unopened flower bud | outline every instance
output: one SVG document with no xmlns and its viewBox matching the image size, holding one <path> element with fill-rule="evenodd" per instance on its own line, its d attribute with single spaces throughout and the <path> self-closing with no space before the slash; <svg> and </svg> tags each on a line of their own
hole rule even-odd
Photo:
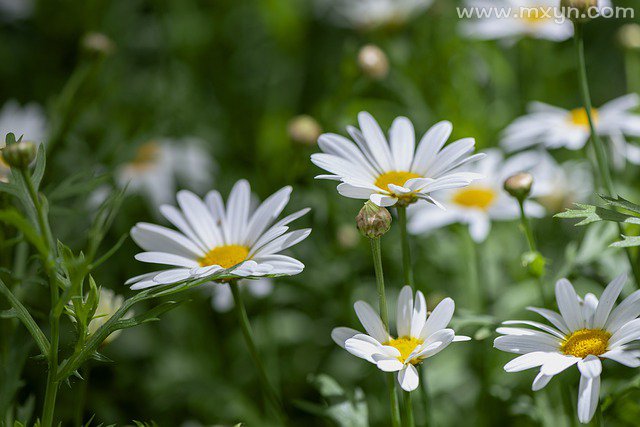
<svg viewBox="0 0 640 427">
<path fill-rule="evenodd" d="M 370 201 L 367 201 L 362 208 L 356 217 L 356 223 L 358 229 L 362 235 L 371 239 L 376 239 L 388 232 L 391 226 L 392 219 L 391 215 L 387 209 L 376 205 Z"/>
<path fill-rule="evenodd" d="M 290 120 L 287 128 L 289 136 L 293 141 L 304 144 L 311 145 L 315 144 L 317 140 L 322 133 L 322 129 L 318 122 L 312 117 L 308 115 L 299 115 Z"/>
<path fill-rule="evenodd" d="M 618 32 L 618 39 L 620 43 L 625 49 L 634 50 L 640 50 L 640 24 L 627 24 L 622 26 Z"/>
<path fill-rule="evenodd" d="M 23 141 L 12 144 L 9 144 L 0 151 L 3 159 L 9 166 L 20 169 L 25 169 L 32 163 L 36 156 L 37 148 L 33 142 L 27 141 Z"/>
<path fill-rule="evenodd" d="M 81 43 L 83 48 L 88 52 L 92 54 L 96 54 L 102 56 L 107 56 L 113 53 L 116 49 L 116 45 L 109 37 L 102 33 L 94 32 L 90 32 L 85 34 L 83 38 Z"/>
<path fill-rule="evenodd" d="M 525 172 L 521 172 L 511 176 L 504 183 L 504 189 L 512 196 L 520 201 L 522 201 L 528 197 L 531 191 L 533 183 L 533 178 L 531 174 Z"/>
<path fill-rule="evenodd" d="M 364 74 L 371 78 L 378 80 L 384 79 L 388 75 L 389 69 L 389 63 L 386 55 L 377 45 L 368 44 L 361 48 L 358 54 L 358 63 L 360 68 Z"/>
<path fill-rule="evenodd" d="M 578 23 L 584 23 L 597 16 L 598 12 L 598 0 L 561 0 L 561 9 L 566 17 L 571 20 Z"/>
</svg>

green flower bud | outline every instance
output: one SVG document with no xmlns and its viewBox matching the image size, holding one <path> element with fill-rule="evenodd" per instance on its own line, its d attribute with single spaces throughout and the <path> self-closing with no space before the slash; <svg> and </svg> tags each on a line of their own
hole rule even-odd
<svg viewBox="0 0 640 427">
<path fill-rule="evenodd" d="M 356 217 L 356 224 L 358 229 L 362 235 L 371 239 L 376 239 L 388 232 L 391 226 L 392 219 L 391 215 L 387 209 L 376 205 L 370 201 L 367 201 L 362 208 Z"/>
<path fill-rule="evenodd" d="M 22 141 L 13 144 L 9 144 L 1 150 L 1 154 L 4 161 L 11 167 L 21 169 L 25 169 L 32 163 L 36 156 L 37 148 L 33 142 L 27 141 Z"/>
<path fill-rule="evenodd" d="M 316 120 L 312 117 L 308 115 L 299 115 L 290 120 L 287 128 L 290 138 L 294 141 L 302 144 L 311 145 L 315 144 L 317 140 L 322 133 L 322 129 Z"/>
<path fill-rule="evenodd" d="M 504 183 L 504 189 L 513 197 L 520 201 L 525 200 L 530 194 L 533 183 L 533 178 L 531 174 L 523 172 L 510 176 Z"/>
<path fill-rule="evenodd" d="M 546 272 L 546 259 L 538 252 L 527 252 L 523 254 L 521 259 L 523 267 L 525 267 L 530 275 L 535 278 L 539 278 L 544 276 Z"/>
<path fill-rule="evenodd" d="M 376 80 L 382 80 L 388 75 L 389 69 L 389 63 L 386 55 L 377 45 L 368 44 L 361 48 L 358 54 L 358 64 L 363 73 L 369 77 Z"/>
</svg>

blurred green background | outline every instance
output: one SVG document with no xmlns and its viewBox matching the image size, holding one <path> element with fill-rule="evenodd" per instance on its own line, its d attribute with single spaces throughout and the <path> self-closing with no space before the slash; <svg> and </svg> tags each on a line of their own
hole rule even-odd
<svg viewBox="0 0 640 427">
<path fill-rule="evenodd" d="M 356 233 L 354 218 L 362 202 L 338 196 L 332 183 L 313 180 L 320 171 L 308 161 L 317 146 L 292 139 L 290 121 L 301 113 L 312 116 L 323 130 L 343 134 L 345 125 L 354 124 L 358 110 L 369 110 L 386 129 L 398 114 L 411 118 L 419 135 L 444 118 L 454 123 L 453 138 L 474 136 L 480 149 L 497 145 L 499 133 L 535 99 L 571 109 L 580 103 L 572 43 L 525 39 L 512 44 L 464 39 L 459 34 L 454 0 L 436 0 L 430 9 L 404 24 L 364 32 L 333 25 L 310 0 L 63 0 L 35 2 L 28 17 L 0 21 L 0 101 L 36 102 L 44 107 L 48 125 L 49 167 L 45 184 L 50 189 L 73 174 L 86 173 L 87 192 L 53 200 L 54 227 L 67 245 L 80 245 L 90 221 L 92 206 L 86 202 L 94 187 L 116 185 L 113 174 L 122 163 L 131 160 L 142 143 L 159 138 L 199 137 L 216 165 L 211 186 L 226 195 L 235 181 L 246 177 L 261 199 L 287 184 L 295 188 L 287 213 L 309 206 L 314 210 L 299 223 L 314 228 L 311 237 L 291 251 L 308 266 L 300 276 L 276 280 L 274 293 L 265 298 L 248 298 L 248 310 L 265 360 L 283 393 L 293 426 L 336 425 L 323 414 L 342 398 L 324 397 L 318 388 L 318 374 L 332 376 L 350 395 L 364 389 L 370 425 L 387 425 L 388 407 L 383 377 L 375 367 L 346 353 L 329 339 L 334 326 L 359 327 L 351 306 L 359 298 L 375 304 L 376 292 L 368 243 Z M 232 425 L 243 420 L 249 426 L 264 424 L 258 382 L 233 314 L 212 310 L 209 290 L 193 290 L 185 303 L 158 322 L 125 331 L 103 350 L 113 363 L 92 363 L 84 419 L 123 425 L 135 420 L 155 421 L 161 426 Z M 438 299 L 449 295 L 457 301 L 457 332 L 478 338 L 429 361 L 428 374 L 433 425 L 535 425 L 546 419 L 547 425 L 571 425 L 551 415 L 567 394 L 552 385 L 548 394 L 534 396 L 529 390 L 533 372 L 507 375 L 501 368 L 510 356 L 492 350 L 493 329 L 502 320 L 524 316 L 524 306 L 537 302 L 537 289 L 519 263 L 527 244 L 515 223 L 498 224 L 479 250 L 481 287 L 485 290 L 483 316 L 477 317 L 477 302 L 469 298 L 466 228 L 452 227 L 413 241 L 416 285 L 428 295 L 430 309 Z M 549 218 L 533 222 L 542 253 L 552 260 L 548 286 L 559 271 L 570 275 L 581 290 L 597 290 L 624 266 L 620 252 L 583 240 L 584 232 L 570 222 Z M 600 19 L 587 27 L 587 57 L 595 105 L 629 92 L 625 72 L 625 56 L 640 54 L 626 52 L 616 44 L 616 31 L 624 22 Z M 125 279 L 150 270 L 132 259 L 138 248 L 129 239 L 113 259 L 96 273 L 97 284 L 128 295 Z M 140 194 L 129 195 L 104 247 L 114 243 L 138 221 L 159 221 L 156 209 Z M 390 302 L 402 285 L 398 229 L 383 238 L 384 265 Z M 24 382 L 15 399 L 20 406 L 36 395 L 35 407 L 40 409 L 46 365 L 30 357 L 24 364 Z M 375 43 L 387 54 L 391 69 L 385 79 L 370 78 L 357 66 L 358 50 L 367 43 Z M 640 414 L 638 387 L 633 387 L 607 409 L 607 417 L 621 425 L 635 425 Z M 82 382 L 76 379 L 61 388 L 57 415 L 71 426 Z M 36 316 L 47 312 L 46 289 L 34 281 L 25 295 Z M 104 33 L 113 43 L 107 54 L 86 48 L 87 33 Z M 603 390 L 629 382 L 629 371 L 608 368 Z M 638 170 L 627 168 L 625 195 L 638 201 Z M 577 153 L 558 151 L 558 159 L 577 157 Z M 62 329 L 69 338 L 74 330 L 68 321 Z M 618 5 L 637 6 L 636 0 L 617 1 Z M 0 264 L 11 268 L 6 253 Z"/>
</svg>

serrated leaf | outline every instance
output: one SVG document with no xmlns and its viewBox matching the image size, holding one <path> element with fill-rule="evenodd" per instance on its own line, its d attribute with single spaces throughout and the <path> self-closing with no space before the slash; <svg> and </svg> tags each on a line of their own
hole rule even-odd
<svg viewBox="0 0 640 427">
<path fill-rule="evenodd" d="M 159 320 L 159 316 L 177 307 L 177 306 L 184 301 L 167 301 L 139 315 L 126 319 L 122 319 L 115 324 L 114 330 L 133 327 L 141 324 Z"/>
<path fill-rule="evenodd" d="M 575 225 L 577 226 L 582 226 L 601 221 L 608 221 L 621 223 L 640 224 L 640 218 L 618 212 L 612 209 L 589 205 L 576 204 L 580 209 L 569 209 L 564 212 L 554 215 L 558 218 L 568 219 L 585 218 L 580 222 Z"/>
<path fill-rule="evenodd" d="M 640 215 L 640 206 L 621 197 L 617 196 L 616 198 L 604 195 L 600 195 L 601 198 L 606 201 L 609 205 L 623 209 L 633 212 L 638 215 Z"/>
<path fill-rule="evenodd" d="M 615 247 L 623 248 L 640 246 L 640 236 L 626 236 L 622 235 L 623 239 L 622 241 L 612 243 L 610 246 Z"/>
</svg>

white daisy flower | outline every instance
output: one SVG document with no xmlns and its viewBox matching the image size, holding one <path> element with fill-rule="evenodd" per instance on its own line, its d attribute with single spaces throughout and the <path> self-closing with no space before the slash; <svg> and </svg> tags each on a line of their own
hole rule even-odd
<svg viewBox="0 0 640 427">
<path fill-rule="evenodd" d="M 321 14 L 328 14 L 333 22 L 337 25 L 358 29 L 369 30 L 381 27 L 392 26 L 399 26 L 404 24 L 426 10 L 433 2 L 433 0 L 319 0 L 315 2 Z"/>
<path fill-rule="evenodd" d="M 466 37 L 488 40 L 506 39 L 511 40 L 526 37 L 556 41 L 565 41 L 573 36 L 573 24 L 568 20 L 559 19 L 561 12 L 558 7 L 560 0 L 466 0 L 466 9 L 475 13 L 472 21 L 465 21 L 462 25 L 462 32 Z"/>
<path fill-rule="evenodd" d="M 0 112 L 0 139 L 4 145 L 7 133 L 13 133 L 18 140 L 21 136 L 26 141 L 31 141 L 35 143 L 40 143 L 44 142 L 47 135 L 47 121 L 43 110 L 38 104 L 30 103 L 22 107 L 16 100 L 10 100 L 4 104 Z"/>
<path fill-rule="evenodd" d="M 409 231 L 414 234 L 424 234 L 454 223 L 468 224 L 471 237 L 477 242 L 483 242 L 489 234 L 492 220 L 504 221 L 520 218 L 520 209 L 517 201 L 503 189 L 504 181 L 509 177 L 519 172 L 530 172 L 534 177 L 534 182 L 531 193 L 531 198 L 541 194 L 534 170 L 539 156 L 534 156 L 529 153 L 523 153 L 504 160 L 502 153 L 498 150 L 493 149 L 486 152 L 487 156 L 476 164 L 468 165 L 465 169 L 479 174 L 485 177 L 464 188 L 446 190 L 438 194 L 438 200 L 443 204 L 444 210 L 432 205 L 424 204 L 409 207 Z M 544 208 L 532 200 L 525 200 L 525 213 L 531 217 L 540 217 L 544 215 Z"/>
<path fill-rule="evenodd" d="M 210 292 L 212 308 L 216 311 L 221 312 L 225 312 L 231 310 L 234 306 L 234 302 L 232 292 L 229 284 L 225 283 L 213 283 L 213 282 L 206 285 L 207 292 Z M 272 293 L 274 285 L 273 284 L 273 279 L 265 277 L 261 277 L 253 280 L 245 279 L 239 280 L 237 284 L 248 291 L 253 296 L 257 298 L 263 298 Z"/>
<path fill-rule="evenodd" d="M 359 199 L 369 199 L 378 206 L 406 205 L 421 199 L 436 204 L 429 193 L 439 190 L 468 186 L 473 180 L 481 178 L 477 173 L 455 171 L 464 164 L 483 158 L 483 154 L 472 155 L 476 141 L 472 138 L 467 138 L 454 142 L 443 148 L 452 131 L 452 123 L 445 121 L 441 122 L 432 127 L 422 138 L 416 149 L 413 124 L 405 117 L 399 117 L 395 119 L 389 132 L 390 144 L 375 119 L 368 112 L 362 112 L 357 116 L 361 130 L 351 126 L 347 130 L 355 142 L 336 134 L 322 134 L 318 141 L 319 146 L 324 153 L 316 153 L 311 156 L 312 162 L 332 174 L 320 175 L 315 178 L 341 181 L 337 188 L 340 194 L 347 197 Z"/>
<path fill-rule="evenodd" d="M 601 359 L 610 359 L 626 366 L 635 368 L 640 366 L 640 351 L 631 349 L 630 344 L 640 338 L 640 291 L 636 291 L 614 309 L 614 305 L 626 281 L 626 275 L 622 274 L 615 279 L 606 287 L 599 301 L 593 294 L 587 294 L 583 300 L 579 298 L 570 282 L 563 278 L 556 283 L 556 298 L 560 313 L 542 308 L 528 308 L 547 319 L 553 326 L 527 320 L 503 322 L 508 326 L 499 328 L 497 332 L 504 335 L 495 339 L 494 347 L 500 350 L 522 355 L 509 362 L 504 368 L 508 372 L 516 372 L 540 367 L 540 371 L 533 382 L 533 390 L 536 391 L 546 386 L 553 376 L 576 364 L 581 374 L 578 396 L 578 418 L 581 423 L 586 423 L 591 420 L 598 405 L 602 364 Z M 531 326 L 537 329 L 516 327 L 510 325 L 522 325 Z"/>
<path fill-rule="evenodd" d="M 205 191 L 213 181 L 212 172 L 216 169 L 209 154 L 204 148 L 203 142 L 196 138 L 187 137 L 180 140 L 172 140 L 164 139 L 147 142 L 139 147 L 133 159 L 129 162 L 122 165 L 116 172 L 116 180 L 119 186 L 126 187 L 130 191 L 145 194 L 156 207 L 167 203 L 171 203 L 175 194 L 178 180 L 188 188 L 198 192 Z"/>
<path fill-rule="evenodd" d="M 357 316 L 368 334 L 363 334 L 356 330 L 344 327 L 335 328 L 331 335 L 335 342 L 352 354 L 377 365 L 380 370 L 387 372 L 398 372 L 397 379 L 402 388 L 407 391 L 415 390 L 419 384 L 419 376 L 415 366 L 446 348 L 452 341 L 465 341 L 471 338 L 463 336 L 456 336 L 453 330 L 447 327 L 454 313 L 455 305 L 451 298 L 446 298 L 438 304 L 432 312 L 428 314 L 425 296 L 417 290 L 415 302 L 411 286 L 406 286 L 401 289 L 397 304 L 397 338 L 390 336 L 379 316 L 370 305 L 362 301 L 356 302 L 354 306 Z"/>
<path fill-rule="evenodd" d="M 590 129 L 587 115 L 584 108 L 577 108 L 570 111 L 539 102 L 535 102 L 529 105 L 529 114 L 517 119 L 505 129 L 501 143 L 507 151 L 515 151 L 538 145 L 553 149 L 564 147 L 571 150 L 577 150 L 582 149 L 590 138 Z M 634 111 L 640 106 L 640 97 L 636 94 L 631 94 L 616 99 L 605 104 L 600 109 L 593 109 L 593 114 L 596 130 L 600 135 L 611 139 L 614 159 L 618 165 L 625 159 L 635 164 L 640 164 L 640 147 L 627 143 L 625 136 L 634 137 L 640 137 L 640 115 Z"/>
<path fill-rule="evenodd" d="M 561 212 L 577 203 L 586 202 L 591 196 L 594 190 L 592 173 L 588 161 L 567 161 L 559 165 L 549 153 L 544 150 L 531 150 L 526 153 L 536 165 L 531 172 L 534 177 L 534 185 L 536 200 L 550 212 Z"/>
<path fill-rule="evenodd" d="M 146 251 L 136 255 L 136 259 L 142 262 L 172 266 L 171 269 L 144 274 L 128 280 L 126 284 L 132 284 L 132 289 L 143 289 L 158 285 L 203 278 L 220 272 L 238 278 L 252 278 L 265 276 L 294 275 L 300 273 L 305 267 L 299 260 L 278 253 L 304 240 L 311 233 L 310 229 L 289 231 L 288 224 L 309 212 L 308 208 L 292 214 L 273 224 L 288 203 L 292 190 L 288 185 L 269 197 L 256 209 L 251 208 L 251 190 L 247 180 L 240 180 L 234 186 L 230 194 L 226 208 L 219 192 L 210 191 L 203 200 L 185 189 L 177 193 L 178 208 L 168 205 L 160 206 L 160 213 L 180 231 L 149 223 L 138 223 L 131 231 L 131 236 L 138 245 Z"/>
</svg>

